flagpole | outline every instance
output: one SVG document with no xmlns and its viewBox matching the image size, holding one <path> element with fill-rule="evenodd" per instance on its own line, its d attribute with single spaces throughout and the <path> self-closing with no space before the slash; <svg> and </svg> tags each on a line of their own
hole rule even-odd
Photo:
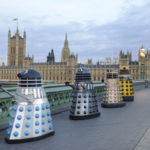
<svg viewBox="0 0 150 150">
<path fill-rule="evenodd" d="M 18 27 L 18 16 L 17 18 L 17 29 Z"/>
<path fill-rule="evenodd" d="M 18 30 L 18 18 L 14 18 L 13 21 L 16 21 L 16 24 Z"/>
</svg>

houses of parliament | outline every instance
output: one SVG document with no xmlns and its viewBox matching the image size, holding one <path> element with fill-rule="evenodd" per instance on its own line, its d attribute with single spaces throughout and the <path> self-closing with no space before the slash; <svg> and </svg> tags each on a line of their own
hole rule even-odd
<svg viewBox="0 0 150 150">
<path fill-rule="evenodd" d="M 63 49 L 62 47 L 61 60 L 60 62 L 56 62 L 55 59 L 54 51 L 53 49 L 49 52 L 47 57 L 47 61 L 39 63 L 34 62 L 34 57 L 32 56 L 33 57 L 26 56 L 26 34 L 25 30 L 23 36 L 20 35 L 18 28 L 17 29 L 15 35 L 14 34 L 12 37 L 10 29 L 8 32 L 8 45 L 7 66 L 3 63 L 0 67 L 0 80 L 17 80 L 17 78 L 16 74 L 22 71 L 23 70 L 30 68 L 38 70 L 41 74 L 43 80 L 54 81 L 55 83 L 74 82 L 74 76 L 76 68 L 80 66 L 84 66 L 89 68 L 91 72 L 93 82 L 94 81 L 105 81 L 107 72 L 110 68 L 119 69 L 120 66 L 124 65 L 128 66 L 132 76 L 134 80 L 141 80 L 150 79 L 150 51 L 145 52 L 145 50 L 143 46 L 141 48 L 138 52 L 138 61 L 132 61 L 132 55 L 129 51 L 126 54 L 122 51 L 120 51 L 120 54 L 118 58 L 116 57 L 112 63 L 110 57 L 106 58 L 106 62 L 98 62 L 94 64 L 92 63 L 92 59 L 88 59 L 87 63 L 85 64 L 78 63 L 78 54 L 75 55 L 75 54 L 70 51 L 69 47 L 69 43 L 67 38 L 67 34 L 66 33 Z M 142 50 L 144 54 L 144 56 L 139 54 Z"/>
</svg>

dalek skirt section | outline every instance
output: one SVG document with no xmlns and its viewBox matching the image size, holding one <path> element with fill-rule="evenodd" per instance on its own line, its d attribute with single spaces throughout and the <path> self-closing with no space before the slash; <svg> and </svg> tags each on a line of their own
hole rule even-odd
<svg viewBox="0 0 150 150">
<path fill-rule="evenodd" d="M 42 85 L 40 73 L 35 70 L 29 69 L 18 74 L 19 80 L 19 86 L 17 89 L 16 93 L 15 104 L 12 108 L 12 111 L 10 115 L 11 120 L 9 122 L 9 127 L 6 132 L 7 133 L 7 137 L 5 138 L 6 142 L 11 143 L 16 143 L 32 141 L 55 134 L 54 133 L 54 131 L 52 123 L 51 113 L 50 109 L 50 105 L 47 99 L 46 94 Z"/>
<path fill-rule="evenodd" d="M 124 66 L 120 67 L 120 76 L 119 74 L 120 83 L 122 91 L 123 100 L 126 101 L 133 101 L 134 99 L 134 94 L 133 85 L 132 78 L 127 66 Z"/>
<path fill-rule="evenodd" d="M 91 75 L 90 71 L 86 68 L 82 67 L 83 68 L 78 68 L 75 75 L 75 83 L 74 85 L 70 85 L 73 89 L 73 99 L 70 111 L 70 119 L 86 119 L 96 117 L 100 115 L 100 113 L 98 107 L 98 103 L 96 99 L 96 95 L 95 94 L 93 85 L 91 81 Z"/>
<path fill-rule="evenodd" d="M 105 84 L 104 95 L 104 99 L 101 105 L 103 107 L 108 108 L 112 108 L 121 107 L 125 106 L 125 102 L 123 102 L 121 91 L 120 85 L 118 77 L 118 74 L 116 73 L 110 72 L 108 73 L 107 74 L 107 79 Z"/>
</svg>

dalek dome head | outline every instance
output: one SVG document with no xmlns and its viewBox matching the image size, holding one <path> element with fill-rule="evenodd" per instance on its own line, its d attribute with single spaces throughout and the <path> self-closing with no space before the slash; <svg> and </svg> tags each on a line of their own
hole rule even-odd
<svg viewBox="0 0 150 150">
<path fill-rule="evenodd" d="M 91 81 L 91 73 L 88 68 L 84 67 L 81 67 L 77 69 L 76 72 L 75 77 L 75 81 L 78 82 Z"/>
<path fill-rule="evenodd" d="M 120 70 L 129 70 L 128 66 L 122 66 L 121 65 Z"/>
<path fill-rule="evenodd" d="M 19 86 L 22 87 L 37 87 L 42 86 L 41 76 L 39 72 L 37 70 L 31 69 L 27 69 L 17 74 L 17 76 L 19 79 Z"/>
<path fill-rule="evenodd" d="M 122 75 L 129 75 L 130 74 L 128 66 L 122 66 L 121 65 L 119 74 Z"/>
</svg>

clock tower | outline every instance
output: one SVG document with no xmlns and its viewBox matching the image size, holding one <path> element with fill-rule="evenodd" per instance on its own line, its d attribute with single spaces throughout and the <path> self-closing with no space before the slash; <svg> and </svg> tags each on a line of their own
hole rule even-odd
<svg viewBox="0 0 150 150">
<path fill-rule="evenodd" d="M 143 45 L 142 45 L 141 49 L 139 51 L 139 75 L 141 80 L 144 80 L 145 78 L 145 49 Z"/>
</svg>

